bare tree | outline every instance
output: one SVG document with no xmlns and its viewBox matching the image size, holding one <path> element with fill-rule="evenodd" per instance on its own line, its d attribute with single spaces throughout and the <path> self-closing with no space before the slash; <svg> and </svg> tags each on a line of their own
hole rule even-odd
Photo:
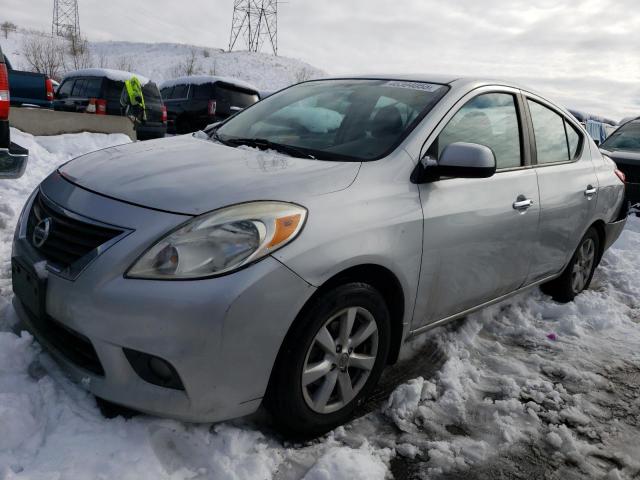
<svg viewBox="0 0 640 480">
<path fill-rule="evenodd" d="M 97 63 L 99 68 L 106 68 L 108 67 L 108 63 L 107 58 L 104 52 L 102 52 L 98 57 L 98 63 Z"/>
<path fill-rule="evenodd" d="M 295 73 L 295 78 L 297 83 L 302 82 L 313 79 L 315 75 L 312 69 L 311 69 L 307 67 L 303 67 Z"/>
<path fill-rule="evenodd" d="M 67 37 L 68 45 L 68 64 L 66 68 L 75 70 L 87 68 L 93 65 L 93 61 L 89 46 L 88 40 L 78 35 L 70 35 Z"/>
<path fill-rule="evenodd" d="M 10 34 L 8 33 L 12 33 L 17 31 L 17 27 L 14 23 L 7 21 L 6 21 L 1 24 L 0 25 L 0 31 L 1 29 L 4 34 L 6 40 Z"/>
<path fill-rule="evenodd" d="M 180 62 L 173 68 L 172 73 L 174 77 L 187 76 L 195 75 L 200 72 L 200 66 L 198 65 L 197 54 L 196 49 L 191 49 L 189 55 L 181 62 Z"/>
<path fill-rule="evenodd" d="M 28 35 L 24 41 L 22 50 L 25 59 L 32 71 L 45 74 L 54 79 L 59 79 L 61 70 L 64 66 L 65 54 L 65 45 L 62 40 L 57 37 L 53 37 L 42 35 Z"/>
<path fill-rule="evenodd" d="M 131 57 L 127 56 L 120 56 L 112 67 L 116 69 L 129 72 L 133 71 L 133 66 L 132 62 Z"/>
</svg>

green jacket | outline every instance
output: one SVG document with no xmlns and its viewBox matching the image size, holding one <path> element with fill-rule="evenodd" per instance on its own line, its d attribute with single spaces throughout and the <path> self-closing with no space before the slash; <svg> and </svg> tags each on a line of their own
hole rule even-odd
<svg viewBox="0 0 640 480">
<path fill-rule="evenodd" d="M 142 90 L 142 86 L 138 78 L 132 75 L 131 79 L 125 81 L 125 87 L 128 97 L 128 101 L 132 107 L 139 107 L 142 112 L 142 119 L 146 121 L 146 108 L 143 94 Z M 139 109 L 133 108 L 133 112 Z"/>
</svg>

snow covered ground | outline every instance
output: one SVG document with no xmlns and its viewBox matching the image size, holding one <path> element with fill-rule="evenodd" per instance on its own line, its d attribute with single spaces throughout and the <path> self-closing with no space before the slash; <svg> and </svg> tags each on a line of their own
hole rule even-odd
<svg viewBox="0 0 640 480">
<path fill-rule="evenodd" d="M 631 479 L 640 475 L 640 258 L 640 220 L 632 217 L 621 238 L 605 256 L 590 290 L 568 305 L 556 304 L 536 290 L 470 316 L 466 320 L 434 332 L 403 352 L 403 363 L 389 370 L 373 400 L 366 405 L 359 418 L 319 440 L 302 445 L 287 444 L 271 432 L 264 417 L 212 425 L 193 425 L 146 416 L 106 419 L 92 396 L 70 381 L 28 333 L 13 334 L 16 317 L 11 305 L 10 250 L 15 221 L 27 196 L 45 175 L 67 159 L 88 151 L 128 141 L 121 135 L 82 134 L 35 138 L 12 129 L 12 139 L 31 150 L 27 176 L 17 181 L 0 181 L 0 479 L 239 479 L 316 480 L 406 478 L 584 478 Z M 401 385 L 389 389 L 399 378 Z"/>
<path fill-rule="evenodd" d="M 91 62 L 87 67 L 107 68 L 130 71 L 140 74 L 158 83 L 187 74 L 179 65 L 185 65 L 193 57 L 193 75 L 214 75 L 231 77 L 246 81 L 264 91 L 273 91 L 303 80 L 325 76 L 324 72 L 300 60 L 280 56 L 242 51 L 226 52 L 218 48 L 169 43 L 103 42 L 90 42 Z M 25 41 L 31 36 L 43 33 L 20 30 L 1 41 L 3 51 L 16 69 L 29 70 L 23 51 Z"/>
</svg>

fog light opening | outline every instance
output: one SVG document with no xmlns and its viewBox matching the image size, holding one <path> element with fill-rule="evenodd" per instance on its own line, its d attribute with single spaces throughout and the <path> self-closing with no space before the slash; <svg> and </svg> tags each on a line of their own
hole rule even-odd
<svg viewBox="0 0 640 480">
<path fill-rule="evenodd" d="M 185 390 L 181 380 L 176 370 L 170 363 L 163 359 L 158 357 L 141 352 L 125 348 L 123 350 L 134 371 L 144 380 L 150 383 L 158 386 L 180 390 Z"/>
</svg>

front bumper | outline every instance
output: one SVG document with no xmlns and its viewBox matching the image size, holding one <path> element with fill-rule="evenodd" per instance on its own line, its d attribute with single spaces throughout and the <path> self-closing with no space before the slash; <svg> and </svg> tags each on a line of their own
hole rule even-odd
<svg viewBox="0 0 640 480">
<path fill-rule="evenodd" d="M 100 375 L 78 363 L 32 318 L 19 299 L 13 298 L 17 313 L 38 339 L 76 380 L 95 394 L 110 401 L 145 412 L 192 421 L 219 421 L 252 413 L 257 409 L 266 390 L 271 370 L 282 341 L 299 310 L 313 292 L 313 288 L 275 259 L 268 257 L 250 267 L 226 276 L 198 281 L 151 281 L 124 278 L 123 274 L 142 251 L 163 233 L 185 221 L 187 217 L 154 211 L 105 198 L 76 187 L 55 173 L 40 186 L 49 199 L 80 215 L 102 222 L 121 226 L 132 231 L 92 261 L 74 281 L 48 272 L 45 307 L 47 317 L 65 329 L 86 339 L 94 349 L 104 373 Z M 145 381 L 137 374 L 123 349 L 129 349 L 158 357 L 168 362 L 178 374 L 184 389 L 166 388 Z M 18 235 L 14 244 L 13 256 L 31 264 L 38 263 L 38 253 L 23 235 Z"/>
<path fill-rule="evenodd" d="M 14 143 L 10 143 L 10 148 L 0 148 L 0 179 L 14 179 L 19 178 L 23 175 L 27 165 L 28 159 L 28 150 Z"/>
</svg>

